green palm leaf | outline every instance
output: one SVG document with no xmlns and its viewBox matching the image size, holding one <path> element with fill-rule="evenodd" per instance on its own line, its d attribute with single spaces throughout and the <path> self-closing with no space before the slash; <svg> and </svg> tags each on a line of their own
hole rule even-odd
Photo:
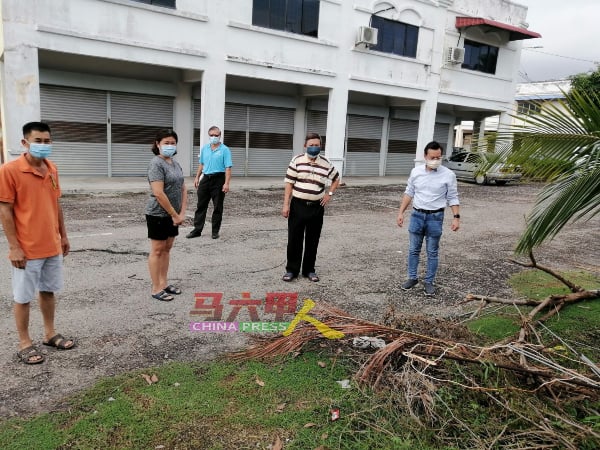
<svg viewBox="0 0 600 450">
<path fill-rule="evenodd" d="M 526 228 L 517 245 L 516 253 L 525 254 L 549 239 L 553 239 L 563 227 L 572 221 L 589 219 L 600 212 L 600 100 L 596 94 L 573 90 L 565 96 L 565 100 L 556 104 L 540 105 L 539 111 L 523 118 L 518 116 L 522 123 L 498 132 L 497 139 L 500 157 L 507 164 L 520 166 L 525 176 L 545 180 L 547 184 L 540 193 L 526 221 Z M 489 168 L 482 168 L 483 172 Z"/>
</svg>

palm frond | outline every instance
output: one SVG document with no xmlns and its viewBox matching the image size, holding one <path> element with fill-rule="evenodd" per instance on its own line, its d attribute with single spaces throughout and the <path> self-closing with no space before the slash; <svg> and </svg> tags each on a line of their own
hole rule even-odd
<svg viewBox="0 0 600 450">
<path fill-rule="evenodd" d="M 527 225 L 525 231 L 519 240 L 515 251 L 520 254 L 525 254 L 548 239 L 552 239 L 567 223 L 592 217 L 600 212 L 600 165 L 593 170 L 586 172 L 575 172 L 554 183 L 548 185 L 543 189 L 527 219 Z"/>
<path fill-rule="evenodd" d="M 565 99 L 554 104 L 540 104 L 539 111 L 527 116 L 514 116 L 522 122 L 498 131 L 496 143 L 500 161 L 506 164 L 520 167 L 525 177 L 544 180 L 549 183 L 540 193 L 533 208 L 528 217 L 526 228 L 516 247 L 516 253 L 527 253 L 548 239 L 552 239 L 569 222 L 589 218 L 600 212 L 600 98 L 594 93 L 573 90 L 565 95 Z M 490 167 L 482 167 L 483 172 Z"/>
</svg>

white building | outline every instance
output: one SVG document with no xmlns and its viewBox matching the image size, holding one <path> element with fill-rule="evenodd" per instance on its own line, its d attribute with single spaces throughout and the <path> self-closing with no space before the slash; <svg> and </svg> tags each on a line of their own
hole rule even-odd
<svg viewBox="0 0 600 450">
<path fill-rule="evenodd" d="M 150 147 L 157 129 L 173 127 L 179 134 L 178 159 L 187 174 L 194 174 L 199 145 L 206 140 L 208 127 L 215 124 L 224 129 L 224 142 L 233 149 L 234 175 L 283 175 L 292 155 L 301 151 L 306 130 L 326 136 L 326 154 L 344 174 L 378 176 L 407 173 L 422 157 L 422 149 L 430 139 L 452 144 L 454 125 L 464 119 L 474 120 L 499 113 L 503 118 L 512 107 L 522 39 L 540 36 L 526 29 L 526 7 L 504 0 L 352 0 L 2 0 L 2 22 L 1 110 L 4 160 L 14 158 L 20 153 L 21 125 L 32 120 L 44 120 L 52 126 L 54 143 L 53 159 L 63 174 L 98 176 L 143 176 L 151 155 Z"/>
<path fill-rule="evenodd" d="M 521 83 L 517 85 L 517 89 L 515 97 L 516 105 L 515 115 L 526 115 L 533 111 L 539 111 L 548 105 L 552 105 L 564 110 L 564 108 L 559 102 L 565 99 L 565 93 L 569 92 L 571 88 L 571 80 L 556 80 L 552 81 Z"/>
<path fill-rule="evenodd" d="M 520 83 L 517 86 L 513 107 L 511 112 L 512 118 L 512 124 L 524 124 L 520 117 L 541 110 L 549 105 L 564 110 L 564 106 L 559 102 L 566 98 L 564 94 L 569 92 L 571 85 L 571 80 L 549 80 L 551 81 Z M 494 136 L 499 127 L 500 116 L 496 115 L 491 117 L 486 117 L 483 122 L 463 121 L 455 127 L 455 135 L 454 146 L 468 150 L 493 150 L 495 140 L 488 141 L 486 136 L 490 135 Z"/>
</svg>

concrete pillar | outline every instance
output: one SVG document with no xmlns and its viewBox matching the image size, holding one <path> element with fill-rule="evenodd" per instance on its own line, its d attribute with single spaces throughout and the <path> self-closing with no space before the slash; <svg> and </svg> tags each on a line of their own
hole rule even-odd
<svg viewBox="0 0 600 450">
<path fill-rule="evenodd" d="M 446 142 L 447 142 L 446 148 L 444 150 L 444 154 L 449 157 L 452 153 L 453 148 L 455 139 L 455 132 L 454 128 L 457 122 L 455 118 L 451 124 L 450 122 L 448 137 Z"/>
<path fill-rule="evenodd" d="M 8 161 L 17 157 L 23 152 L 20 143 L 22 137 L 22 126 L 26 123 L 32 121 L 39 121 L 41 117 L 40 102 L 39 74 L 37 48 L 23 45 L 4 49 L 1 80 L 2 84 L 1 109 L 4 159 Z"/>
<path fill-rule="evenodd" d="M 501 113 L 499 117 L 498 130 L 500 132 L 505 132 L 509 129 L 513 122 L 513 117 L 506 111 Z M 509 143 L 512 144 L 512 139 L 508 139 L 504 133 L 501 138 L 497 140 L 494 151 L 497 152 L 504 150 Z"/>
<path fill-rule="evenodd" d="M 509 112 L 505 111 L 500 113 L 498 128 L 499 131 L 506 131 L 512 123 L 513 119 Z"/>
<path fill-rule="evenodd" d="M 208 131 L 211 126 L 218 126 L 222 132 L 222 139 L 224 139 L 224 117 L 225 109 L 226 77 L 224 68 L 210 66 L 203 74 L 201 88 L 201 112 L 200 135 L 200 145 L 202 146 L 208 142 Z"/>
<path fill-rule="evenodd" d="M 313 131 L 306 129 L 306 103 L 307 105 L 306 97 L 299 97 L 294 116 L 294 125 L 293 148 L 293 155 L 297 155 L 303 153 L 304 141 L 307 132 Z"/>
<path fill-rule="evenodd" d="M 478 151 L 482 151 L 483 152 L 487 151 L 487 147 L 485 137 L 485 118 L 482 119 L 478 121 L 479 131 L 477 138 L 478 146 Z"/>
<path fill-rule="evenodd" d="M 435 123 L 437 104 L 437 94 L 425 100 L 421 103 L 417 141 L 417 146 L 415 158 L 415 166 L 424 163 L 424 149 L 427 143 L 431 142 L 433 138 Z"/>
<path fill-rule="evenodd" d="M 471 141 L 471 148 L 470 150 L 474 152 L 480 151 L 480 137 L 482 126 L 483 125 L 481 120 L 474 120 L 473 123 L 473 129 Z"/>
<path fill-rule="evenodd" d="M 341 176 L 343 172 L 345 152 L 346 123 L 347 119 L 348 99 L 348 90 L 345 86 L 332 88 L 329 92 L 328 107 L 327 129 L 326 136 L 327 140 L 326 145 L 326 156 L 334 165 Z"/>
<path fill-rule="evenodd" d="M 192 85 L 188 83 L 179 83 L 175 99 L 174 114 L 174 130 L 178 133 L 177 160 L 181 166 L 185 175 L 195 175 L 191 173 L 193 148 L 193 114 L 192 91 Z"/>
<path fill-rule="evenodd" d="M 386 115 L 383 119 L 382 131 L 381 140 L 380 151 L 380 155 L 379 176 L 385 176 L 385 172 L 387 156 L 388 145 L 389 139 L 389 110 L 388 108 Z"/>
</svg>

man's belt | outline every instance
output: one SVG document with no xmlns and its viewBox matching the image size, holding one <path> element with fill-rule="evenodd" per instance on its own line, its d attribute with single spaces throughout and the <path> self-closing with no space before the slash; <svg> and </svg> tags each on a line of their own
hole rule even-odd
<svg viewBox="0 0 600 450">
<path fill-rule="evenodd" d="M 216 172 L 214 173 L 208 174 L 204 174 L 205 177 L 210 178 L 222 176 L 226 175 L 225 174 L 225 172 Z"/>
<path fill-rule="evenodd" d="M 428 210 L 416 208 L 412 207 L 415 211 L 427 214 L 431 214 L 435 213 L 442 212 L 446 209 L 445 208 L 441 208 L 436 210 Z"/>
<path fill-rule="evenodd" d="M 304 204 L 308 206 L 315 206 L 320 205 L 321 200 L 307 200 L 296 197 L 293 196 L 292 199 L 294 201 Z"/>
</svg>

